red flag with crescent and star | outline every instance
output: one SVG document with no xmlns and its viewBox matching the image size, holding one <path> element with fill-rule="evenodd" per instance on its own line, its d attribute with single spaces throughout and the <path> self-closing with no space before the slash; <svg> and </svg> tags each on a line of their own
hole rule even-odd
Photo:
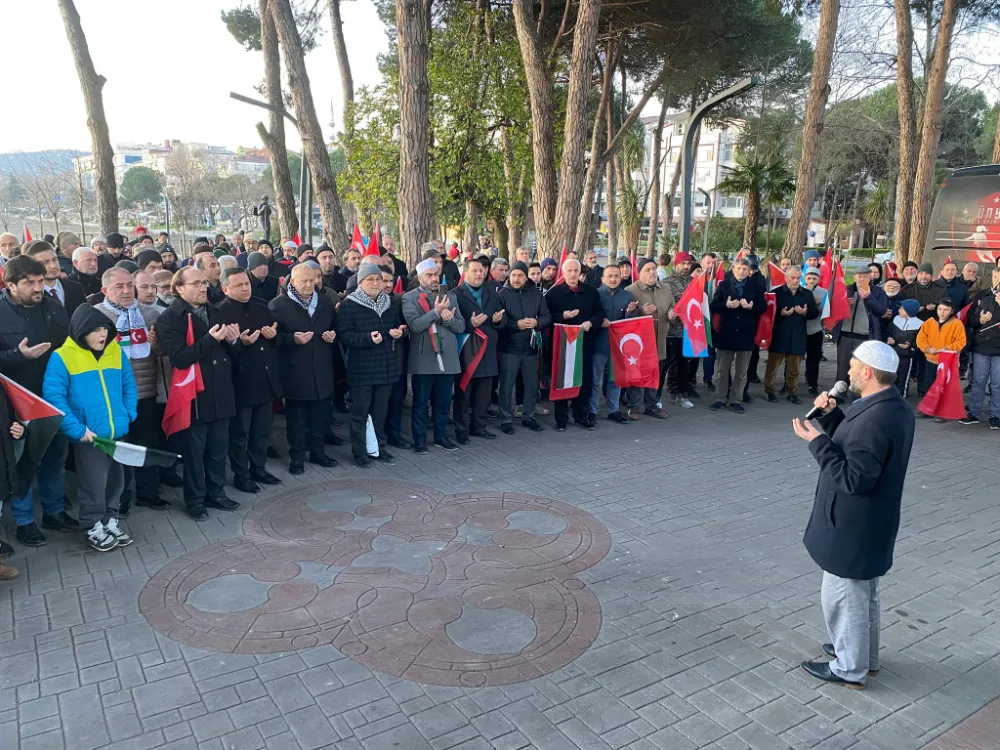
<svg viewBox="0 0 1000 750">
<path fill-rule="evenodd" d="M 380 248 L 381 242 L 380 227 L 377 221 L 374 230 L 370 238 L 367 248 L 363 250 L 363 257 L 368 256 L 380 257 Z"/>
<path fill-rule="evenodd" d="M 764 312 L 759 318 L 755 335 L 755 343 L 761 349 L 768 349 L 773 335 L 773 327 L 776 315 L 776 294 L 768 291 L 765 295 L 766 306 Z"/>
<path fill-rule="evenodd" d="M 929 416 L 945 419 L 961 419 L 967 416 L 963 401 L 962 390 L 959 375 L 959 353 L 951 351 L 943 350 L 938 353 L 938 359 L 936 379 L 918 406 L 919 411 Z"/>
<path fill-rule="evenodd" d="M 675 311 L 683 323 L 685 338 L 685 344 L 689 343 L 691 352 L 684 356 L 697 357 L 707 356 L 707 351 L 711 344 L 711 336 L 706 323 L 710 320 L 709 303 L 706 287 L 707 277 L 703 275 L 689 283 L 684 293 L 675 305 Z"/>
<path fill-rule="evenodd" d="M 165 435 L 169 437 L 173 434 L 187 429 L 191 427 L 192 411 L 191 406 L 194 402 L 198 393 L 205 390 L 199 362 L 195 362 L 187 368 L 173 370 L 168 396 L 161 425 Z M 187 346 L 194 346 L 193 315 L 189 315 L 186 342 Z"/>
<path fill-rule="evenodd" d="M 611 322 L 608 328 L 612 373 L 615 384 L 620 387 L 632 387 L 655 388 L 659 387 L 659 364 L 655 329 L 651 315 Z"/>
<path fill-rule="evenodd" d="M 349 248 L 351 250 L 356 250 L 364 256 L 366 249 L 359 226 L 354 224 L 351 244 Z"/>
</svg>

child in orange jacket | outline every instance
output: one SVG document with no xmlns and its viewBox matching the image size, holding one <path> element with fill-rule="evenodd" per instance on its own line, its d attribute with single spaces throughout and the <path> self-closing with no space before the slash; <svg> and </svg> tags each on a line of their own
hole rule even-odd
<svg viewBox="0 0 1000 750">
<path fill-rule="evenodd" d="M 923 352 L 928 362 L 935 366 L 925 366 L 920 390 L 925 393 L 933 383 L 937 373 L 938 353 L 943 350 L 959 352 L 966 346 L 965 324 L 954 316 L 954 303 L 946 297 L 937 303 L 936 316 L 925 321 L 918 332 L 916 340 L 917 347 Z"/>
</svg>

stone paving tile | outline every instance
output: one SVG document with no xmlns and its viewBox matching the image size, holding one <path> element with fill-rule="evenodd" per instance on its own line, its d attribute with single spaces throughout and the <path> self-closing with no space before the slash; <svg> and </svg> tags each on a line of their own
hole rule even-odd
<svg viewBox="0 0 1000 750">
<path fill-rule="evenodd" d="M 449 457 L 398 452 L 396 467 L 309 469 L 303 477 L 290 477 L 277 462 L 272 468 L 284 484 L 251 497 L 231 490 L 245 508 L 195 525 L 177 509 L 163 514 L 136 509 L 128 521 L 137 544 L 102 556 L 89 554 L 72 538 L 55 538 L 42 550 L 16 549 L 20 578 L 0 588 L 0 749 L 149 750 L 447 750 L 597 749 L 830 750 L 997 748 L 1000 684 L 1000 520 L 991 468 L 996 446 L 984 429 L 920 423 L 911 461 L 894 569 L 883 580 L 882 672 L 860 693 L 816 684 L 796 666 L 818 656 L 825 630 L 819 605 L 820 574 L 800 544 L 816 475 L 815 463 L 787 425 L 802 409 L 758 400 L 744 417 L 706 412 L 704 397 L 694 412 L 670 407 L 665 424 L 644 420 L 623 428 L 600 421 L 598 432 L 524 434 L 468 447 Z M 244 521 L 282 492 L 308 492 L 316 482 L 397 479 L 453 493 L 516 492 L 550 497 L 592 516 L 608 530 L 610 547 L 603 559 L 573 575 L 601 607 L 592 637 L 576 658 L 550 669 L 527 671 L 504 685 L 435 684 L 361 656 L 348 639 L 257 654 L 219 651 L 154 630 L 138 607 L 140 594 L 162 568 L 212 545 L 238 543 Z M 0 534 L 13 537 L 7 509 Z M 164 488 L 163 496 L 179 504 L 179 492 Z M 377 643 L 396 643 L 386 629 Z M 280 418 L 274 432 L 283 451 Z"/>
</svg>

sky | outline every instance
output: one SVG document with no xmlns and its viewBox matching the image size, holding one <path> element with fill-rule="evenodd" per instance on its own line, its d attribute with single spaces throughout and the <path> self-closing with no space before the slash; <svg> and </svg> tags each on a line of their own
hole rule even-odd
<svg viewBox="0 0 1000 750">
<path fill-rule="evenodd" d="M 219 14 L 248 0 L 171 0 L 157 3 L 146 0 L 75 0 L 97 72 L 105 76 L 104 103 L 112 143 L 157 143 L 169 139 L 229 147 L 261 147 L 254 125 L 268 116 L 266 111 L 229 99 L 230 90 L 260 99 L 254 88 L 264 79 L 261 53 L 245 51 L 229 34 Z M 0 0 L 0 27 L 4 30 L 2 90 L 7 112 L 0 130 L 0 153 L 65 148 L 91 151 L 82 93 L 58 5 L 50 0 L 16 3 L 12 0 Z M 387 49 L 388 41 L 371 0 L 342 3 L 345 35 L 356 89 L 379 81 L 376 56 Z M 329 18 L 324 15 L 320 45 L 306 57 L 314 99 L 325 136 L 330 137 L 330 106 L 331 100 L 338 124 L 342 122 L 340 79 L 330 35 Z M 285 129 L 289 147 L 298 150 L 299 142 L 293 127 Z"/>
</svg>

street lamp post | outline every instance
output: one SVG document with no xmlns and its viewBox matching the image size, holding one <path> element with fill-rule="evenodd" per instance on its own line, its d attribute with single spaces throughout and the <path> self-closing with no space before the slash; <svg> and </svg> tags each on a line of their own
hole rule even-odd
<svg viewBox="0 0 1000 750">
<path fill-rule="evenodd" d="M 694 135 L 703 118 L 710 110 L 758 85 L 761 80 L 756 76 L 751 76 L 707 100 L 692 113 L 686 122 L 682 150 L 681 194 L 679 226 L 679 245 L 680 249 L 690 252 L 690 239 L 692 210 L 691 201 L 691 194 L 693 178 L 692 169 L 694 158 Z"/>
<path fill-rule="evenodd" d="M 306 159 L 304 151 L 301 155 L 301 164 L 299 188 L 299 216 L 300 236 L 305 238 L 311 245 L 312 239 L 312 198 L 311 183 Z M 297 120 L 283 108 L 275 107 L 268 103 L 231 92 L 230 97 L 238 101 L 265 109 L 282 115 L 298 129 Z"/>
<path fill-rule="evenodd" d="M 706 202 L 706 214 L 705 223 L 703 231 L 703 256 L 708 254 L 709 221 L 714 213 L 713 199 L 713 195 L 702 188 L 697 188 L 697 190 L 705 196 Z"/>
</svg>

